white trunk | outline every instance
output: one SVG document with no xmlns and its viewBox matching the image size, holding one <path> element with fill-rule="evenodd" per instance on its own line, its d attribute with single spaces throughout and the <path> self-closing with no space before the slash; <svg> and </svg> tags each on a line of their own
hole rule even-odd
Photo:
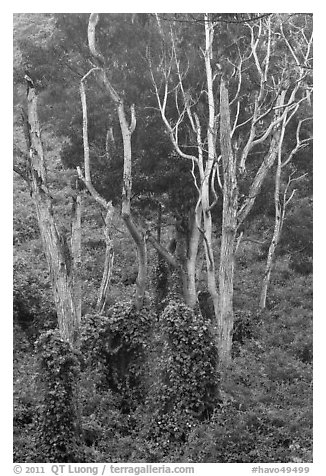
<svg viewBox="0 0 326 476">
<path fill-rule="evenodd" d="M 233 300 L 235 249 L 235 241 L 237 226 L 237 218 L 238 192 L 236 174 L 236 165 L 231 146 L 231 133 L 228 89 L 222 76 L 220 88 L 220 110 L 221 114 L 220 123 L 220 139 L 223 169 L 223 207 L 222 230 L 220 257 L 219 280 L 219 291 L 220 303 L 218 319 L 218 345 L 219 359 L 221 367 L 227 366 L 231 360 L 233 321 Z"/>
<path fill-rule="evenodd" d="M 106 307 L 109 294 L 111 277 L 113 268 L 114 258 L 114 254 L 113 241 L 110 235 L 110 228 L 112 219 L 113 207 L 109 207 L 107 214 L 105 218 L 104 233 L 106 247 L 105 254 L 105 259 L 103 272 L 99 294 L 96 309 L 101 315 L 103 313 Z"/>
<path fill-rule="evenodd" d="M 81 319 L 82 301 L 81 269 L 81 201 L 81 197 L 77 191 L 77 195 L 73 198 L 71 224 L 71 251 L 73 267 L 73 277 L 74 297 L 78 322 L 80 323 Z"/>
<path fill-rule="evenodd" d="M 259 306 L 261 309 L 265 309 L 266 305 L 267 293 L 270 281 L 276 247 L 279 240 L 281 230 L 280 223 L 275 222 L 273 237 L 271 243 L 269 247 L 267 260 L 264 274 L 263 281 L 260 298 Z"/>
<path fill-rule="evenodd" d="M 279 152 L 277 168 L 275 178 L 274 204 L 275 206 L 275 218 L 273 236 L 269 247 L 265 271 L 264 274 L 260 298 L 259 307 L 263 310 L 266 306 L 267 292 L 268 290 L 274 258 L 276 248 L 279 241 L 282 228 L 283 224 L 283 216 L 281 207 L 280 202 L 280 196 L 281 174 L 282 166 L 280 148 Z"/>
<path fill-rule="evenodd" d="M 188 217 L 187 228 L 187 232 L 184 229 L 180 230 L 176 226 L 176 239 L 177 243 L 176 252 L 176 266 L 179 270 L 180 277 L 182 285 L 182 294 L 184 301 L 189 307 L 193 308 L 197 305 L 196 267 L 200 234 L 199 227 L 201 224 L 201 206 L 196 213 L 196 217 L 192 214 Z"/>
<path fill-rule="evenodd" d="M 212 242 L 212 218 L 210 208 L 210 179 L 216 154 L 215 151 L 215 104 L 213 92 L 213 79 L 211 62 L 212 58 L 212 48 L 214 33 L 214 29 L 208 15 L 205 15 L 205 55 L 204 53 L 207 86 L 208 104 L 208 117 L 207 140 L 208 154 L 204 174 L 200 169 L 201 181 L 201 201 L 203 212 L 204 244 L 206 262 L 207 282 L 207 287 L 213 302 L 215 315 L 218 319 L 219 309 L 219 295 L 217 289 L 215 263 Z M 201 168 L 200 163 L 198 168 Z"/>
<path fill-rule="evenodd" d="M 198 250 L 200 235 L 198 224 L 201 225 L 201 216 L 202 212 L 201 207 L 195 211 L 196 216 L 191 219 L 190 224 L 190 234 L 187 255 L 186 267 L 187 273 L 188 284 L 187 285 L 187 293 L 185 301 L 189 307 L 194 308 L 197 303 L 196 275 L 196 269 Z"/>
<path fill-rule="evenodd" d="M 52 200 L 47 187 L 44 157 L 37 112 L 37 98 L 33 87 L 29 87 L 27 99 L 28 105 L 28 129 L 30 151 L 29 156 L 29 181 L 32 196 L 36 209 L 37 217 L 46 257 L 49 268 L 54 298 L 58 319 L 58 323 L 62 338 L 74 346 L 78 343 L 79 329 L 79 305 L 75 300 L 77 287 L 79 287 L 78 276 L 74 276 L 73 257 L 68 245 L 66 236 L 64 232 L 59 233 L 55 221 L 53 213 Z M 78 221 L 79 209 L 77 206 L 75 216 L 77 224 Z"/>
</svg>

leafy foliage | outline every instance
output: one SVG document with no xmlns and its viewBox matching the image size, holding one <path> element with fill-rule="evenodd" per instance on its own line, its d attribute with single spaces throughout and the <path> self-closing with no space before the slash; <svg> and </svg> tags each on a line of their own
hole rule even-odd
<svg viewBox="0 0 326 476">
<path fill-rule="evenodd" d="M 155 340 L 154 353 L 152 358 L 154 362 L 152 369 L 151 385 L 147 403 L 153 415 L 150 421 L 150 434 L 156 438 L 160 438 L 169 443 L 184 441 L 193 425 L 198 421 L 209 417 L 213 411 L 219 399 L 218 388 L 217 353 L 212 337 L 212 332 L 209 322 L 204 319 L 201 314 L 193 311 L 181 302 L 169 300 L 159 319 L 159 323 Z"/>
<path fill-rule="evenodd" d="M 46 462 L 79 462 L 84 460 L 80 444 L 80 423 L 79 406 L 77 389 L 79 377 L 79 359 L 68 343 L 63 341 L 58 331 L 49 331 L 40 337 L 36 343 L 36 348 L 39 355 L 39 362 L 40 368 L 39 375 L 42 388 L 43 398 L 41 405 L 38 426 L 38 440 L 39 460 Z"/>
<path fill-rule="evenodd" d="M 81 352 L 85 356 L 84 363 L 90 368 L 94 368 L 101 377 L 97 384 L 99 389 L 107 389 L 121 396 L 121 409 L 126 412 L 142 399 L 145 382 L 144 370 L 153 317 L 153 313 L 150 307 L 146 307 L 138 312 L 130 301 L 111 306 L 107 316 L 95 315 L 86 315 L 83 319 L 81 335 Z"/>
</svg>

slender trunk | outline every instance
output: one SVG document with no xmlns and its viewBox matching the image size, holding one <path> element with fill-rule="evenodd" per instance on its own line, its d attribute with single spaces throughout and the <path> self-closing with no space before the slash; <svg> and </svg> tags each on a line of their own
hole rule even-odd
<svg viewBox="0 0 326 476">
<path fill-rule="evenodd" d="M 274 205 L 275 203 L 275 219 L 273 235 L 269 248 L 265 271 L 262 286 L 259 307 L 264 310 L 266 306 L 267 293 L 270 281 L 271 273 L 272 270 L 275 252 L 280 237 L 282 226 L 282 212 L 280 202 L 280 193 L 281 171 L 282 167 L 281 158 L 281 154 L 279 153 L 277 168 L 275 178 Z"/>
<path fill-rule="evenodd" d="M 237 214 L 238 192 L 236 176 L 236 165 L 231 146 L 231 133 L 228 91 L 223 77 L 222 76 L 220 88 L 220 109 L 221 113 L 220 128 L 220 138 L 224 179 L 223 186 L 223 207 L 222 230 L 220 258 L 219 279 L 219 290 L 220 308 L 218 324 L 218 346 L 219 358 L 221 367 L 227 366 L 231 360 L 233 321 L 233 300 L 235 248 L 235 241 L 237 226 Z"/>
<path fill-rule="evenodd" d="M 275 186 L 274 197 L 275 215 L 274 230 L 272 239 L 269 247 L 266 265 L 261 292 L 259 306 L 263 310 L 266 306 L 267 292 L 269 287 L 271 274 L 276 248 L 280 240 L 287 206 L 294 196 L 296 189 L 293 190 L 289 197 L 287 197 L 287 193 L 291 184 L 295 181 L 299 180 L 305 176 L 305 174 L 295 178 L 290 175 L 283 194 L 283 200 L 281 205 L 280 199 L 281 177 L 283 167 L 290 162 L 296 152 L 302 148 L 307 140 L 300 141 L 299 134 L 302 121 L 300 121 L 297 127 L 297 143 L 290 153 L 286 160 L 282 163 L 282 148 L 287 122 L 287 115 L 285 115 L 280 134 L 279 132 L 278 151 L 278 160 L 275 178 Z"/>
<path fill-rule="evenodd" d="M 196 276 L 196 267 L 200 235 L 200 231 L 197 225 L 201 226 L 201 219 L 202 211 L 200 206 L 195 212 L 195 216 L 190 218 L 190 234 L 187 253 L 187 258 L 186 265 L 188 282 L 187 285 L 187 293 L 185 301 L 189 307 L 194 308 L 197 303 Z"/>
<path fill-rule="evenodd" d="M 101 314 L 103 313 L 106 307 L 109 294 L 110 284 L 113 267 L 114 259 L 114 254 L 113 241 L 110 235 L 110 227 L 112 219 L 113 207 L 109 207 L 105 218 L 104 233 L 106 247 L 105 254 L 105 259 L 103 272 L 101 284 L 98 298 L 96 307 L 96 311 Z"/>
<path fill-rule="evenodd" d="M 36 208 L 37 217 L 46 257 L 49 268 L 54 298 L 58 319 L 59 329 L 63 339 L 67 341 L 73 346 L 78 342 L 79 328 L 79 311 L 75 301 L 75 290 L 76 280 L 74 280 L 74 267 L 72 264 L 72 255 L 68 245 L 66 236 L 64 232 L 59 233 L 54 219 L 52 203 L 52 199 L 47 186 L 43 147 L 41 140 L 37 111 L 37 99 L 34 87 L 29 86 L 27 98 L 28 106 L 28 117 L 29 153 L 30 185 L 32 197 Z"/>
<path fill-rule="evenodd" d="M 213 78 L 211 60 L 212 62 L 212 49 L 214 33 L 214 29 L 209 17 L 209 15 L 205 15 L 205 55 L 204 53 L 207 86 L 208 104 L 208 117 L 207 140 L 208 153 L 205 170 L 200 170 L 201 182 L 201 201 L 203 213 L 203 217 L 204 235 L 203 233 L 206 263 L 207 279 L 207 287 L 213 302 L 215 315 L 217 318 L 219 311 L 219 295 L 217 290 L 215 264 L 212 242 L 212 220 L 210 204 L 210 180 L 215 158 L 215 106 L 213 90 Z M 198 167 L 201 169 L 201 162 Z"/>
<path fill-rule="evenodd" d="M 77 195 L 72 197 L 73 201 L 72 205 L 71 230 L 71 251 L 73 267 L 73 276 L 74 298 L 76 307 L 77 319 L 79 324 L 81 320 L 82 298 L 81 271 L 81 197 L 77 191 Z"/>
<path fill-rule="evenodd" d="M 202 185 L 202 189 L 201 200 L 203 211 L 203 232 L 204 246 L 206 266 L 207 282 L 207 288 L 210 295 L 213 303 L 215 316 L 218 318 L 219 308 L 219 294 L 217 290 L 216 276 L 215 263 L 213 251 L 212 240 L 212 220 L 211 213 L 209 209 L 209 182 L 210 181 L 206 180 Z"/>
<path fill-rule="evenodd" d="M 136 281 L 136 295 L 135 297 L 136 307 L 139 311 L 143 306 L 144 302 L 147 283 L 148 264 L 147 261 L 147 247 L 144 235 L 141 240 L 137 245 L 138 267 L 138 273 Z"/>
<path fill-rule="evenodd" d="M 259 306 L 261 309 L 265 309 L 266 305 L 267 293 L 270 281 L 276 247 L 279 240 L 280 232 L 280 223 L 275 223 L 273 237 L 271 243 L 269 247 L 267 260 L 264 274 L 263 281 L 260 298 Z"/>
<path fill-rule="evenodd" d="M 131 110 L 131 125 L 128 127 L 124 111 L 123 103 L 120 101 L 118 105 L 118 112 L 123 139 L 124 153 L 123 185 L 122 196 L 122 216 L 127 228 L 135 243 L 137 248 L 138 266 L 138 275 L 136 281 L 136 290 L 135 303 L 137 309 L 141 309 L 144 302 L 147 280 L 147 247 L 144 233 L 135 224 L 131 216 L 131 202 L 132 180 L 132 161 L 131 138 L 132 132 L 135 126 L 135 117 L 133 107 Z"/>
<path fill-rule="evenodd" d="M 158 211 L 157 228 L 157 242 L 160 243 L 161 243 L 161 238 L 162 220 L 162 207 L 161 203 L 158 203 Z"/>
</svg>

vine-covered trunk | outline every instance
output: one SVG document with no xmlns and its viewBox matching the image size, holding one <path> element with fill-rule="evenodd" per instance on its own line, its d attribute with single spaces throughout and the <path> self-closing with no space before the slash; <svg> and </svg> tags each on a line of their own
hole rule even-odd
<svg viewBox="0 0 326 476">
<path fill-rule="evenodd" d="M 36 209 L 38 223 L 49 269 L 58 321 L 59 329 L 63 339 L 67 341 L 73 346 L 78 342 L 80 319 L 80 304 L 76 304 L 75 298 L 78 285 L 74 273 L 75 266 L 72 253 L 69 248 L 66 236 L 64 232 L 59 233 L 56 224 L 53 213 L 52 199 L 47 186 L 43 147 L 41 141 L 37 110 L 37 98 L 34 87 L 29 86 L 27 100 L 28 104 L 27 127 L 27 137 L 29 148 L 29 182 L 32 196 Z M 74 206 L 73 211 L 73 222 L 78 223 L 79 206 Z"/>
</svg>

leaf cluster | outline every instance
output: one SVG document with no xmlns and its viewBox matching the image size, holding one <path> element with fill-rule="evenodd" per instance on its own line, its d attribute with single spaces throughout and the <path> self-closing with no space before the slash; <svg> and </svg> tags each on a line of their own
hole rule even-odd
<svg viewBox="0 0 326 476">
<path fill-rule="evenodd" d="M 201 314 L 192 310 L 182 303 L 170 299 L 159 319 L 152 360 L 153 364 L 150 390 L 147 399 L 147 404 L 151 409 L 152 415 L 150 426 L 150 432 L 154 438 L 162 438 L 167 442 L 183 442 L 192 426 L 199 420 L 203 420 L 211 415 L 219 399 L 219 380 L 217 368 L 217 352 L 209 322 L 204 319 Z"/>
<path fill-rule="evenodd" d="M 80 373 L 79 355 L 73 351 L 68 343 L 62 340 L 58 330 L 41 334 L 35 345 L 39 360 L 39 384 L 42 390 L 43 397 L 40 407 L 37 433 L 38 437 L 39 459 L 46 462 L 79 462 L 83 460 L 80 444 L 80 424 L 78 394 L 78 384 Z"/>
<path fill-rule="evenodd" d="M 141 311 L 137 311 L 131 302 L 124 302 L 115 305 L 109 309 L 107 316 L 97 315 L 86 315 L 83 319 L 81 329 L 81 351 L 84 356 L 84 365 L 96 370 L 100 376 L 97 386 L 101 389 L 108 389 L 120 395 L 122 404 L 126 409 L 134 405 L 141 396 L 144 389 L 144 372 L 151 328 L 153 321 L 153 312 L 150 307 L 145 307 Z"/>
</svg>

